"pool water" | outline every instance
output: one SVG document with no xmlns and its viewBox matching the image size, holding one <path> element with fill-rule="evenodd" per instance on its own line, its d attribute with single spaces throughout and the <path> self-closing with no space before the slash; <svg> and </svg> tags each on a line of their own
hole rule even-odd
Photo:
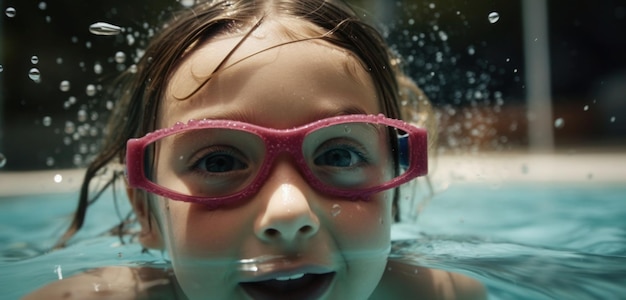
<svg viewBox="0 0 626 300">
<path fill-rule="evenodd" d="M 392 256 L 413 264 L 459 272 L 477 278 L 487 286 L 490 299 L 620 299 L 626 296 L 626 185 L 615 183 L 573 184 L 555 183 L 547 184 L 531 183 L 499 184 L 462 183 L 453 185 L 434 197 L 421 213 L 416 223 L 404 223 L 396 225 L 392 234 L 394 241 Z M 94 267 L 110 265 L 166 265 L 161 253 L 141 254 L 141 247 L 135 243 L 121 243 L 118 237 L 105 234 L 130 210 L 123 193 L 117 193 L 119 199 L 114 200 L 113 193 L 109 192 L 89 210 L 88 221 L 73 244 L 65 249 L 52 252 L 46 251 L 68 225 L 76 200 L 76 193 L 59 193 L 42 196 L 17 196 L 0 198 L 0 299 L 17 299 L 32 290 L 47 283 Z"/>
</svg>

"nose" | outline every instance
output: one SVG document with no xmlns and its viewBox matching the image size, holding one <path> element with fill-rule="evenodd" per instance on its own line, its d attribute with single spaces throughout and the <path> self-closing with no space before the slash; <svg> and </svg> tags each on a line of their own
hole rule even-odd
<svg viewBox="0 0 626 300">
<path fill-rule="evenodd" d="M 277 242 L 292 243 L 307 239 L 315 235 L 321 226 L 318 218 L 311 206 L 307 197 L 311 195 L 308 185 L 293 168 L 284 165 L 276 167 L 273 173 L 265 184 L 264 188 L 260 191 L 259 196 L 267 198 L 263 200 L 259 199 L 265 203 L 264 208 L 259 215 L 255 227 L 255 233 L 258 238 L 266 242 Z"/>
</svg>

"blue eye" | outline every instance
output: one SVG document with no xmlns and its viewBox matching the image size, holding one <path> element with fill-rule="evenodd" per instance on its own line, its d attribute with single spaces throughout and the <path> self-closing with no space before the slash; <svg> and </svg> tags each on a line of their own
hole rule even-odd
<svg viewBox="0 0 626 300">
<path fill-rule="evenodd" d="M 248 166 L 247 164 L 236 157 L 227 153 L 218 152 L 216 153 L 212 153 L 206 156 L 199 160 L 196 164 L 197 167 L 204 171 L 212 173 L 222 173 L 229 172 L 246 169 Z"/>
<path fill-rule="evenodd" d="M 351 147 L 344 146 L 343 148 L 334 148 L 326 150 L 316 157 L 315 157 L 314 161 L 315 165 L 320 166 L 325 166 L 341 168 L 349 168 L 366 161 L 361 153 L 360 153 Z"/>
</svg>

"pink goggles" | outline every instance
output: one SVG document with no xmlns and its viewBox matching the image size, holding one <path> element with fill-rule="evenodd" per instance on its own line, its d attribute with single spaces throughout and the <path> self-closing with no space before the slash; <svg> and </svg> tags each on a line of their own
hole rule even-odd
<svg viewBox="0 0 626 300">
<path fill-rule="evenodd" d="M 126 166 L 129 185 L 170 199 L 202 204 L 211 207 L 234 203 L 254 195 L 264 183 L 272 168 L 274 160 L 283 153 L 289 154 L 303 177 L 315 190 L 327 195 L 351 199 L 366 199 L 369 195 L 398 186 L 419 176 L 427 174 L 427 133 L 425 129 L 412 126 L 402 121 L 388 118 L 382 115 L 347 115 L 323 119 L 293 129 L 274 129 L 237 121 L 221 120 L 192 120 L 186 124 L 178 123 L 173 127 L 154 131 L 141 138 L 131 139 L 127 142 Z"/>
</svg>

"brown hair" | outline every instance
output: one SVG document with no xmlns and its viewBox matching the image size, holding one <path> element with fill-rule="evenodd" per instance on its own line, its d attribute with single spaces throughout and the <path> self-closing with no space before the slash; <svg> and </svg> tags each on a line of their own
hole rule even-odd
<svg viewBox="0 0 626 300">
<path fill-rule="evenodd" d="M 341 0 L 231 0 L 227 1 L 208 1 L 177 13 L 150 42 L 135 71 L 122 74 L 112 93 L 119 100 L 110 118 L 103 148 L 88 166 L 80 191 L 78 207 L 72 223 L 55 247 L 62 247 L 83 225 L 87 208 L 100 194 L 90 197 L 90 184 L 111 162 L 124 163 L 126 141 L 131 138 L 142 136 L 153 130 L 160 102 L 169 78 L 188 52 L 192 52 L 207 39 L 244 29 L 249 30 L 248 35 L 262 21 L 267 11 L 286 17 L 296 18 L 310 23 L 326 34 L 310 38 L 323 40 L 349 51 L 358 57 L 373 79 L 381 103 L 382 113 L 389 117 L 400 119 L 404 115 L 407 121 L 417 123 L 432 122 L 428 101 L 417 87 L 401 71 L 398 59 L 393 57 L 383 38 L 376 29 L 360 19 L 352 8 Z M 120 176 L 114 174 L 103 189 L 107 187 Z"/>
</svg>

